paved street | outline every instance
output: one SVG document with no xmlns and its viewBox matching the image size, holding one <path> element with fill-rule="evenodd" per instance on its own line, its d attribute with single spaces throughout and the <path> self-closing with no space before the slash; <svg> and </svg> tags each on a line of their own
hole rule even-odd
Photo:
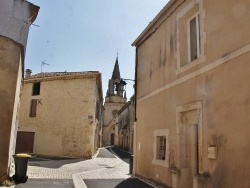
<svg viewBox="0 0 250 188">
<path fill-rule="evenodd" d="M 27 182 L 23 184 L 19 184 L 14 187 L 18 188 L 75 188 L 86 188 L 84 187 L 93 188 L 111 188 L 115 187 L 120 188 L 150 188 L 153 187 L 136 178 L 132 177 L 129 173 L 129 154 L 120 150 L 116 148 L 111 147 L 109 148 L 100 148 L 98 155 L 94 158 L 89 160 L 74 159 L 54 158 L 41 158 L 37 157 L 30 160 L 27 175 L 28 173 L 29 178 Z"/>
</svg>

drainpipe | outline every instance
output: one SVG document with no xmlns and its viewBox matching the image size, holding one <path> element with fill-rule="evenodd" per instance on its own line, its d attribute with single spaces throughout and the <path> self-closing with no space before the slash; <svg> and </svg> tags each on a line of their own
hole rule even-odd
<svg viewBox="0 0 250 188">
<path fill-rule="evenodd" d="M 137 160 L 137 124 L 136 126 L 137 120 L 136 110 L 137 104 L 137 76 L 138 60 L 138 49 L 136 46 L 135 62 L 135 77 L 134 81 L 135 79 L 134 90 L 134 101 L 135 99 L 134 103 L 135 107 L 134 105 L 134 137 L 133 152 L 134 150 L 133 156 L 134 154 L 133 161 L 133 168 L 132 173 L 135 177 L 136 172 Z"/>
</svg>

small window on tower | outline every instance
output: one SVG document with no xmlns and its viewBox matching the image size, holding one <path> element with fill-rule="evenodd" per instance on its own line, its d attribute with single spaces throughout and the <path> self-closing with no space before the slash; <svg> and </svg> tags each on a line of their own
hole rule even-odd
<svg viewBox="0 0 250 188">
<path fill-rule="evenodd" d="M 33 96 L 38 95 L 40 95 L 40 82 L 35 83 L 33 85 L 33 89 L 32 94 Z"/>
</svg>

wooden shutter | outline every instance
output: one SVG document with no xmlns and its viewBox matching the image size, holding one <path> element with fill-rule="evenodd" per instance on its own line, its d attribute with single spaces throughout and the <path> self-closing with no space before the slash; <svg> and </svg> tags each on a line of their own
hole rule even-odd
<svg viewBox="0 0 250 188">
<path fill-rule="evenodd" d="M 30 117 L 36 117 L 37 103 L 37 99 L 33 99 L 31 100 L 30 109 Z"/>
</svg>

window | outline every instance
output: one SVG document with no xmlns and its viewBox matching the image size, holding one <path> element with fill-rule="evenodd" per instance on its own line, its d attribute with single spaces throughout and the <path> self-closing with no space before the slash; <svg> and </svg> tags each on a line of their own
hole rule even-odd
<svg viewBox="0 0 250 188">
<path fill-rule="evenodd" d="M 153 152 L 153 158 L 152 162 L 153 164 L 165 167 L 168 167 L 169 165 L 169 142 L 168 144 L 169 129 L 160 129 L 158 130 L 154 130 L 154 135 Z"/>
<path fill-rule="evenodd" d="M 30 112 L 29 116 L 32 117 L 36 117 L 37 105 L 37 99 L 32 99 L 30 105 Z"/>
<path fill-rule="evenodd" d="M 112 112 L 113 116 L 114 118 L 118 112 L 117 110 L 113 110 Z"/>
<path fill-rule="evenodd" d="M 200 33 L 199 15 L 197 14 L 193 18 L 192 17 L 188 23 L 188 34 L 189 32 L 188 40 L 189 58 L 189 62 L 191 62 L 199 58 L 200 54 Z"/>
<path fill-rule="evenodd" d="M 187 70 L 205 61 L 204 48 L 205 37 L 205 33 L 203 27 L 204 14 L 202 4 L 199 0 L 191 2 L 185 7 L 176 15 L 177 33 L 177 68 L 176 72 L 177 74 Z"/>
<path fill-rule="evenodd" d="M 157 150 L 156 159 L 163 160 L 167 159 L 166 158 L 166 136 L 157 136 Z"/>
<path fill-rule="evenodd" d="M 33 86 L 32 94 L 33 96 L 38 95 L 40 95 L 40 82 L 36 82 L 38 83 L 34 83 Z"/>
</svg>

